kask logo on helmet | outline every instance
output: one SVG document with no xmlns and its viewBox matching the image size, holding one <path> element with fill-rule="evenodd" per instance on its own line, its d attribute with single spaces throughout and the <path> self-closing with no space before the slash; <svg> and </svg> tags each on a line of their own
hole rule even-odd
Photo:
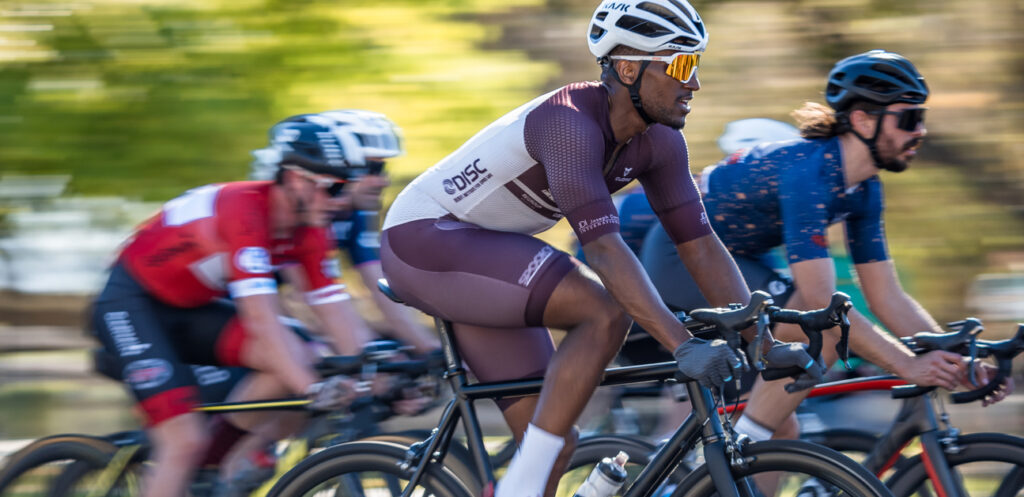
<svg viewBox="0 0 1024 497">
<path fill-rule="evenodd" d="M 493 176 L 487 169 L 480 166 L 480 159 L 478 158 L 466 166 L 456 175 L 443 180 L 443 187 L 445 192 L 450 195 L 454 195 L 458 194 L 454 199 L 455 202 L 459 202 L 467 196 L 472 193 L 482 184 Z"/>
<path fill-rule="evenodd" d="M 602 5 L 601 9 L 615 10 L 619 10 L 623 12 L 628 12 L 629 8 L 629 4 L 618 2 L 609 2 Z"/>
</svg>

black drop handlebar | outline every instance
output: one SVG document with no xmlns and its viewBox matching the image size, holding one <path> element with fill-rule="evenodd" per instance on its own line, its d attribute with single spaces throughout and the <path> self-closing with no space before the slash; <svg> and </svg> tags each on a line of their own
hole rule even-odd
<svg viewBox="0 0 1024 497">
<path fill-rule="evenodd" d="M 1024 324 L 1019 324 L 1014 337 L 997 341 L 982 340 L 977 337 L 984 329 L 980 321 L 975 318 L 968 318 L 964 320 L 947 324 L 952 333 L 919 333 L 909 337 L 905 337 L 900 340 L 918 355 L 935 350 L 943 350 L 969 356 L 970 380 L 974 382 L 975 359 L 993 357 L 998 367 L 996 376 L 985 385 L 971 391 L 952 393 L 951 398 L 953 403 L 966 403 L 985 398 L 999 389 L 1012 372 L 1012 359 L 1024 351 Z M 907 385 L 893 388 L 892 393 L 893 398 L 907 398 L 921 395 L 933 391 L 937 387 L 929 387 L 914 385 Z"/>
<path fill-rule="evenodd" d="M 688 330 L 695 331 L 712 325 L 734 350 L 741 351 L 740 332 L 754 326 L 758 327 L 756 337 L 748 346 L 746 352 L 750 364 L 767 380 L 798 376 L 806 370 L 798 367 L 764 369 L 762 358 L 762 342 L 771 323 L 790 323 L 799 325 L 809 340 L 807 351 L 812 358 L 818 359 L 822 348 L 822 331 L 838 326 L 841 330 L 841 339 L 837 347 L 840 357 L 845 360 L 848 356 L 849 311 L 852 307 L 849 296 L 841 292 L 834 293 L 828 306 L 819 310 L 801 311 L 780 308 L 772 305 L 771 297 L 763 291 L 754 291 L 751 296 L 750 303 L 746 306 L 733 305 L 728 308 L 692 310 L 684 322 Z"/>
</svg>

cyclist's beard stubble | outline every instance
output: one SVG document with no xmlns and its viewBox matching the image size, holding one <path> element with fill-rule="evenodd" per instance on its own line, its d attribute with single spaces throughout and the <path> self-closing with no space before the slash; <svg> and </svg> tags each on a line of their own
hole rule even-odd
<svg viewBox="0 0 1024 497">
<path fill-rule="evenodd" d="M 909 159 L 905 160 L 900 157 L 907 151 L 918 147 L 923 139 L 919 138 L 913 138 L 905 143 L 894 153 L 888 157 L 882 157 L 882 162 L 877 166 L 881 169 L 892 172 L 897 173 L 903 172 L 909 168 Z"/>
<path fill-rule="evenodd" d="M 656 122 L 677 130 L 682 130 L 685 124 L 687 114 L 685 112 L 680 116 L 672 115 L 678 113 L 678 111 L 660 104 L 650 104 L 648 99 L 644 99 L 642 103 L 645 112 Z M 672 104 L 675 105 L 675 100 Z"/>
</svg>

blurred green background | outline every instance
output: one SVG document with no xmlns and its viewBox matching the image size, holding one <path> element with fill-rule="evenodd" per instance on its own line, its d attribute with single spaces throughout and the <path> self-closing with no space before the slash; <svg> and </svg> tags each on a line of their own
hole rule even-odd
<svg viewBox="0 0 1024 497">
<path fill-rule="evenodd" d="M 290 114 L 356 106 L 386 113 L 405 130 L 409 154 L 391 163 L 392 197 L 405 182 L 449 152 L 490 121 L 532 97 L 570 81 L 596 78 L 597 71 L 583 39 L 593 0 L 488 0 L 322 1 L 178 1 L 95 0 L 87 2 L 0 2 L 0 173 L 68 173 L 71 193 L 162 201 L 198 184 L 245 178 L 251 150 L 264 145 L 267 126 Z M 836 59 L 875 47 L 901 52 L 916 63 L 931 85 L 928 143 L 909 173 L 886 176 L 890 244 L 907 286 L 942 320 L 962 317 L 968 283 L 979 273 L 1017 271 L 1024 267 L 1022 100 L 1024 4 L 1016 0 L 954 1 L 795 0 L 791 1 L 697 1 L 712 38 L 700 74 L 702 85 L 686 130 L 695 169 L 721 158 L 714 141 L 727 121 L 756 116 L 788 120 L 788 112 L 807 100 L 820 101 L 824 76 Z M 548 237 L 563 246 L 570 236 L 564 227 Z"/>
<path fill-rule="evenodd" d="M 68 194 L 160 202 L 201 183 L 245 179 L 251 150 L 265 145 L 267 127 L 287 115 L 337 108 L 366 108 L 386 113 L 404 129 L 408 154 L 388 164 L 394 183 L 387 197 L 494 119 L 539 94 L 572 81 L 597 78 L 598 70 L 583 38 L 594 0 L 397 0 L 385 3 L 367 0 L 99 0 L 68 2 L 0 2 L 0 174 L 69 174 Z M 695 1 L 712 35 L 699 75 L 702 83 L 685 130 L 695 170 L 721 159 L 715 140 L 728 121 L 752 116 L 789 120 L 788 113 L 806 101 L 820 101 L 825 75 L 836 59 L 875 47 L 896 51 L 914 60 L 932 88 L 926 145 L 908 173 L 886 174 L 888 235 L 905 286 L 940 320 L 960 319 L 970 312 L 971 285 L 980 274 L 1024 274 L 1024 31 L 1024 4 L 1019 0 L 900 0 Z M 54 400 L 43 383 L 18 383 L 19 362 L 39 364 L 39 357 L 13 354 L 0 363 L 0 385 L 7 387 L 0 408 L 0 437 L 40 435 L 67 427 L 72 418 L 99 431 L 131 423 L 124 405 L 116 407 L 123 417 L 112 420 L 108 411 L 87 418 L 88 405 L 110 404 L 110 390 L 72 389 L 58 382 L 65 398 Z M 0 293 L 0 325 L 13 322 L 13 312 L 44 302 L 51 306 L 33 316 L 47 325 L 57 305 L 79 311 L 85 299 L 26 296 Z M 1024 281 L 1009 278 L 1009 307 L 1021 309 Z M 47 364 L 84 363 L 83 351 L 55 352 Z M 544 237 L 559 246 L 568 247 L 570 233 L 564 223 Z M 0 237 L 10 234 L 3 217 L 25 207 L 0 204 Z M 990 338 L 1009 333 L 1009 326 L 989 326 Z M 80 240 L 70 234 L 62 243 L 72 252 Z M 76 409 L 50 409 L 51 401 Z"/>
</svg>

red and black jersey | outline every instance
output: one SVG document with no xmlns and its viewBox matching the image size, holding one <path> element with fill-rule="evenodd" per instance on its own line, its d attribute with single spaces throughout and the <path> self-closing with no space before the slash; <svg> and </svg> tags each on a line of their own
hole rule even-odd
<svg viewBox="0 0 1024 497">
<path fill-rule="evenodd" d="M 274 238 L 271 229 L 269 195 L 272 182 L 234 182 L 208 185 L 193 189 L 165 204 L 160 212 L 141 226 L 120 254 L 120 260 L 135 279 L 160 301 L 179 307 L 196 307 L 226 295 L 236 298 L 254 295 L 276 293 L 276 282 L 272 273 L 277 266 L 300 264 L 307 281 L 311 305 L 345 299 L 343 287 L 335 282 L 338 273 L 336 260 L 329 255 L 330 245 L 328 234 L 324 228 L 300 227 L 287 238 Z"/>
</svg>

